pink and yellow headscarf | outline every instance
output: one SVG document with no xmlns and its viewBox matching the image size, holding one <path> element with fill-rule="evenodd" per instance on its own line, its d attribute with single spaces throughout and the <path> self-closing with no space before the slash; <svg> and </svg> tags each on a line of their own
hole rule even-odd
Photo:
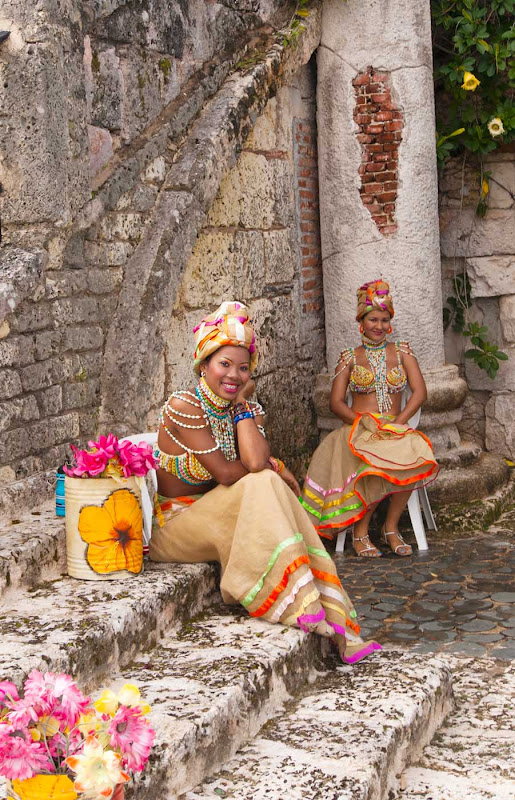
<svg viewBox="0 0 515 800">
<path fill-rule="evenodd" d="M 366 283 L 357 290 L 357 311 L 356 320 L 359 321 L 370 312 L 375 309 L 388 312 L 393 319 L 394 314 L 393 301 L 390 292 L 390 288 L 388 283 L 381 279 Z"/>
<path fill-rule="evenodd" d="M 214 312 L 206 316 L 194 329 L 195 339 L 194 370 L 198 374 L 200 370 L 200 363 L 223 346 L 239 346 L 244 347 L 250 352 L 250 371 L 254 371 L 257 364 L 258 358 L 255 342 L 255 335 L 251 325 L 246 307 L 241 303 L 234 301 L 226 301 Z"/>
</svg>

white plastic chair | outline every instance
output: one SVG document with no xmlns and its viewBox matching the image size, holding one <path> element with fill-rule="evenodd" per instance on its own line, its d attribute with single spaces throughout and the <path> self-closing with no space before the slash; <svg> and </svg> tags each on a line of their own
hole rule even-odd
<svg viewBox="0 0 515 800">
<path fill-rule="evenodd" d="M 145 551 L 148 547 L 151 536 L 153 512 L 154 503 L 149 493 L 145 479 L 141 483 L 142 510 L 143 516 L 143 539 Z M 137 445 L 143 442 L 149 444 L 152 448 L 156 444 L 157 438 L 157 432 L 149 432 L 123 437 L 119 442 L 128 441 Z M 155 470 L 149 470 L 150 481 L 155 493 L 157 490 L 157 479 Z"/>
<path fill-rule="evenodd" d="M 426 537 L 422 513 L 423 512 L 426 522 L 427 528 L 433 530 L 437 530 L 437 528 L 428 497 L 426 487 L 422 486 L 418 487 L 415 485 L 408 501 L 407 508 L 419 551 L 425 551 L 429 549 Z M 340 553 L 344 551 L 347 529 L 343 529 L 337 536 L 336 548 L 336 552 Z M 416 413 L 408 420 L 408 424 L 411 428 L 416 429 L 419 423 L 422 409 L 418 409 Z M 412 393 L 408 386 L 403 392 L 401 400 L 401 408 L 404 408 Z M 347 396 L 347 405 L 352 406 L 352 394 L 349 392 Z"/>
</svg>

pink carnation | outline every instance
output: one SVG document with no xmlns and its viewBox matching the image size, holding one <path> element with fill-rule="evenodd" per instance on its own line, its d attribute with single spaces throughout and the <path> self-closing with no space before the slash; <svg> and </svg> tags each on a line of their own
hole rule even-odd
<svg viewBox="0 0 515 800">
<path fill-rule="evenodd" d="M 32 670 L 25 683 L 25 702 L 31 703 L 36 707 L 43 709 L 45 714 L 54 716 L 58 719 L 65 721 L 67 726 L 71 728 L 76 724 L 79 718 L 86 710 L 89 704 L 89 699 L 82 694 L 70 676 L 63 674 L 56 674 L 48 672 L 44 674 L 36 670 Z"/>
<path fill-rule="evenodd" d="M 88 446 L 92 449 L 105 456 L 106 460 L 116 457 L 117 453 L 117 449 L 119 445 L 117 437 L 111 433 L 106 436 L 100 435 L 98 441 L 99 442 L 88 441 Z"/>
<path fill-rule="evenodd" d="M 107 729 L 111 746 L 121 752 L 123 766 L 135 772 L 139 772 L 143 770 L 148 759 L 155 736 L 155 732 L 150 726 L 148 722 L 141 714 L 137 707 L 131 708 L 120 706 Z"/>
<path fill-rule="evenodd" d="M 28 731 L 9 724 L 0 724 L 0 774 L 11 780 L 17 779 L 24 780 L 42 772 L 55 772 L 55 766 L 49 758 L 43 742 L 33 742 Z"/>
<path fill-rule="evenodd" d="M 81 450 L 75 446 L 71 445 L 72 452 L 76 463 L 76 467 L 62 467 L 68 476 L 81 477 L 85 476 L 94 477 L 100 475 L 106 468 L 108 461 L 104 451 L 91 452 L 85 450 Z"/>
<path fill-rule="evenodd" d="M 122 467 L 124 476 L 128 477 L 132 475 L 141 476 L 146 475 L 148 471 L 156 466 L 151 447 L 147 444 L 143 443 L 136 445 L 128 441 L 119 443 L 119 460 Z"/>
<path fill-rule="evenodd" d="M 13 682 L 7 681 L 0 681 L 0 707 L 5 704 L 9 701 L 15 701 L 19 700 L 17 688 Z"/>
</svg>

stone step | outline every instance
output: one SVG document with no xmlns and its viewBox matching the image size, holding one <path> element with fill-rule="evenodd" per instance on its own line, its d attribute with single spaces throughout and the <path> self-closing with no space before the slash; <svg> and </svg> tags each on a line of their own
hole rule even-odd
<svg viewBox="0 0 515 800">
<path fill-rule="evenodd" d="M 416 757 L 442 723 L 453 703 L 450 671 L 441 659 L 423 657 L 395 650 L 384 650 L 353 667 L 339 666 L 320 675 L 276 715 L 253 741 L 246 745 L 218 772 L 191 791 L 184 793 L 180 800 L 206 800 L 210 798 L 232 798 L 236 800 L 366 800 L 386 800 L 400 773 Z"/>
<path fill-rule="evenodd" d="M 42 580 L 48 580 L 56 578 L 66 571 L 65 540 L 64 518 L 55 515 L 55 500 L 49 500 L 30 511 L 26 511 L 16 516 L 3 516 L 0 520 L 0 597 L 7 592 L 11 592 L 20 587 L 30 587 Z"/>
<path fill-rule="evenodd" d="M 0 607 L 0 678 L 20 682 L 31 668 L 71 673 L 85 691 L 110 677 L 110 673 L 127 663 L 142 649 L 150 646 L 159 640 L 165 631 L 176 627 L 203 610 L 217 597 L 218 570 L 211 564 L 180 565 L 176 564 L 154 564 L 146 562 L 144 572 L 137 576 L 113 581 L 81 581 L 67 576 L 37 584 L 31 588 L 14 590 L 5 596 Z"/>
<path fill-rule="evenodd" d="M 420 759 L 400 776 L 398 792 L 393 796 L 399 800 L 418 800 L 425 797 L 434 800 L 511 800 L 515 797 L 515 712 L 513 702 L 515 687 L 515 664 L 492 659 L 453 659 L 453 685 L 457 701 L 456 709 L 450 714 L 436 736 L 424 750 Z"/>
<path fill-rule="evenodd" d="M 156 743 L 143 777 L 127 791 L 127 800 L 170 800 L 191 789 L 232 757 L 240 746 L 252 738 L 283 704 L 323 667 L 322 657 L 332 645 L 321 637 L 249 617 L 243 609 L 221 605 L 211 608 L 198 618 L 185 624 L 180 631 L 164 636 L 156 646 L 139 655 L 112 680 L 135 682 L 152 708 L 151 720 L 157 732 Z"/>
<path fill-rule="evenodd" d="M 478 499 L 487 497 L 509 482 L 509 469 L 501 456 L 493 453 L 482 453 L 478 459 L 468 465 L 450 468 L 446 467 L 442 468 L 436 480 L 429 485 L 428 491 L 431 502 L 444 505 L 456 503 L 464 504 Z"/>
</svg>

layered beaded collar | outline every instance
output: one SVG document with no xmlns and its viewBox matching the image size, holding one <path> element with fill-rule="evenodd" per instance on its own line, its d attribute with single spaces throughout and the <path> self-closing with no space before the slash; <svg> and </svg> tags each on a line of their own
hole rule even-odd
<svg viewBox="0 0 515 800">
<path fill-rule="evenodd" d="M 365 351 L 365 355 L 375 376 L 375 390 L 379 412 L 387 414 L 391 410 L 392 402 L 388 391 L 387 376 L 386 348 L 387 344 L 386 337 L 379 342 L 375 342 L 371 340 L 366 336 L 362 336 L 362 343 Z"/>
<path fill-rule="evenodd" d="M 221 398 L 213 392 L 207 383 L 204 377 L 201 377 L 195 391 L 196 394 L 201 403 L 202 407 L 207 410 L 210 416 L 223 417 L 228 414 L 232 401 Z"/>
</svg>

